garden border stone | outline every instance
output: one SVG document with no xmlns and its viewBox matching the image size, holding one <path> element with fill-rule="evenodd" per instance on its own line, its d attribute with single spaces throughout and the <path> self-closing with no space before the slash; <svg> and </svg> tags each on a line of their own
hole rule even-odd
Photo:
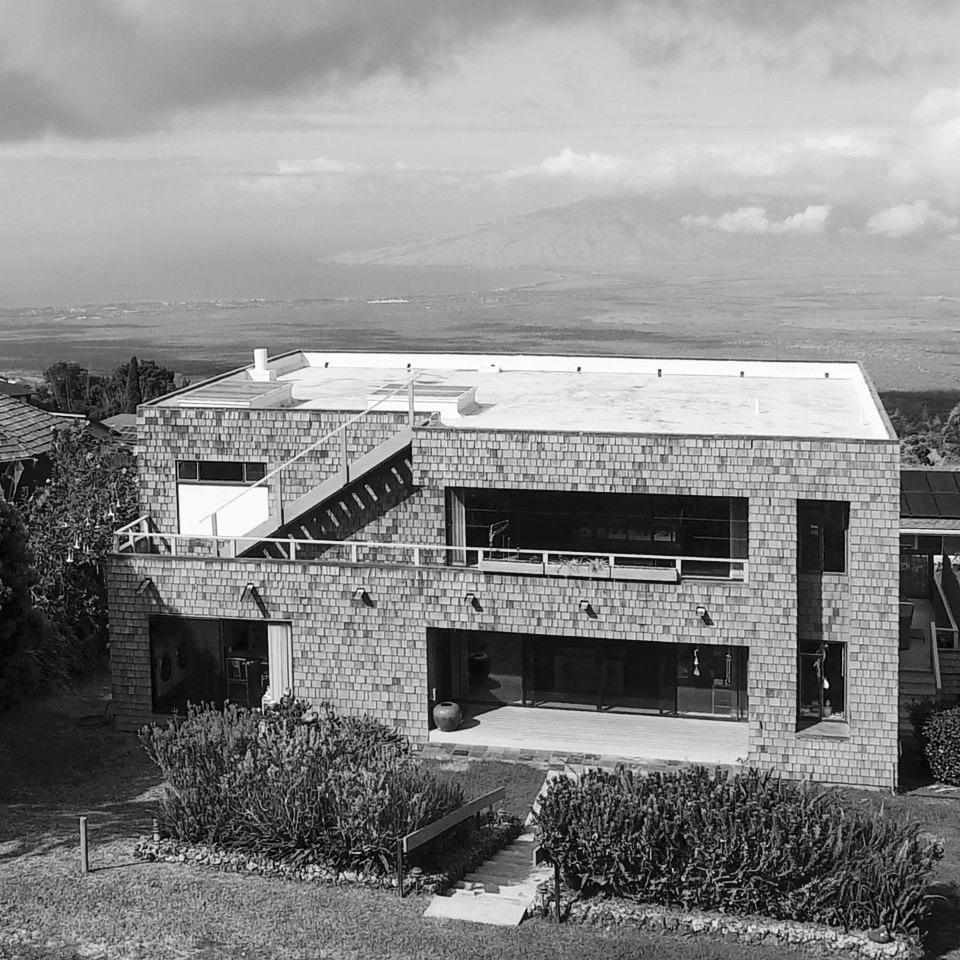
<svg viewBox="0 0 960 960">
<path fill-rule="evenodd" d="M 180 863 L 210 867 L 227 872 L 252 874 L 301 882 L 311 882 L 329 885 L 354 885 L 377 889 L 396 889 L 397 881 L 394 875 L 371 871 L 341 870 L 317 863 L 299 865 L 257 854 L 228 850 L 214 845 L 196 844 L 171 838 L 154 839 L 142 835 L 134 846 L 133 854 L 135 859 L 151 862 Z M 482 824 L 473 835 L 463 843 L 463 855 L 450 869 L 407 875 L 404 892 L 434 894 L 453 885 L 478 865 L 512 842 L 522 831 L 522 825 L 516 817 L 502 817 L 493 822 Z"/>
<path fill-rule="evenodd" d="M 868 960 L 916 960 L 924 953 L 916 937 L 897 936 L 888 942 L 879 942 L 871 938 L 867 931 L 845 931 L 824 925 L 786 920 L 782 921 L 760 916 L 738 916 L 700 911 L 688 911 L 651 904 L 636 903 L 620 899 L 601 899 L 579 900 L 573 891 L 565 891 L 563 902 L 567 909 L 567 922 L 606 927 L 629 925 L 649 931 L 691 936 L 702 935 L 735 939 L 744 944 L 781 944 L 798 946 L 821 952 L 825 950 Z M 534 911 L 550 918 L 554 897 L 553 880 L 541 884 L 537 894 Z"/>
</svg>

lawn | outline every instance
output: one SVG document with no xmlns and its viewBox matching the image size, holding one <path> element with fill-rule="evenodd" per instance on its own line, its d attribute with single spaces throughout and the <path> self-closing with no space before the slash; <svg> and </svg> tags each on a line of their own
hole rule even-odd
<svg viewBox="0 0 960 960">
<path fill-rule="evenodd" d="M 136 863 L 130 855 L 135 836 L 148 831 L 158 778 L 134 738 L 105 727 L 89 729 L 76 726 L 76 717 L 101 710 L 108 692 L 102 675 L 71 693 L 58 694 L 0 717 L 0 957 L 28 960 L 125 960 L 129 958 L 216 960 L 231 958 L 444 958 L 448 957 L 613 958 L 657 957 L 666 960 L 770 960 L 810 955 L 778 948 L 751 947 L 699 938 L 664 938 L 627 931 L 608 932 L 535 920 L 512 929 L 422 919 L 427 899 L 411 896 L 402 901 L 381 892 L 344 888 L 325 888 L 174 865 Z M 459 760 L 455 762 L 430 761 L 443 775 L 461 779 L 469 796 L 505 783 L 508 789 L 507 809 L 522 815 L 542 783 L 542 773 L 523 765 Z M 947 855 L 937 880 L 944 883 L 960 881 L 960 830 L 955 802 L 901 797 L 881 801 L 922 818 L 932 831 L 948 839 Z M 960 916 L 955 907 L 940 908 L 931 956 L 960 957 Z M 89 816 L 93 873 L 78 874 L 77 815 Z M 863 803 L 881 803 L 880 797 L 865 795 Z"/>
</svg>

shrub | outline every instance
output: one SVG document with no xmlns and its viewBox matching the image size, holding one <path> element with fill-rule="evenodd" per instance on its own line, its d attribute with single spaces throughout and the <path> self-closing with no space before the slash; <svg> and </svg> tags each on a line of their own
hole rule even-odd
<svg viewBox="0 0 960 960">
<path fill-rule="evenodd" d="M 922 838 L 918 824 L 902 824 L 879 812 L 869 814 L 844 802 L 836 791 L 820 791 L 752 771 L 739 776 L 697 767 L 666 774 L 637 775 L 620 767 L 616 772 L 590 771 L 577 782 L 563 777 L 552 782 L 538 814 L 542 847 L 550 860 L 560 863 L 568 882 L 585 897 L 611 895 L 659 904 L 822 923 L 847 929 L 883 927 L 902 933 L 918 930 L 928 876 L 943 850 Z"/>
<path fill-rule="evenodd" d="M 956 698 L 939 696 L 914 699 L 909 706 L 909 717 L 915 739 L 918 745 L 925 749 L 926 738 L 925 733 L 925 727 L 930 718 L 935 714 L 951 708 L 957 706 Z"/>
<path fill-rule="evenodd" d="M 931 714 L 924 728 L 924 751 L 933 777 L 938 781 L 953 785 L 960 785 L 960 707 L 954 707 Z"/>
<path fill-rule="evenodd" d="M 408 741 L 394 730 L 368 717 L 342 717 L 326 705 L 315 711 L 305 703 L 287 698 L 262 713 L 228 704 L 221 712 L 210 706 L 191 707 L 186 718 L 143 728 L 140 735 L 149 756 L 160 768 L 170 786 L 158 809 L 162 833 L 183 841 L 208 844 L 285 859 L 297 865 L 316 863 L 336 868 L 384 872 L 391 869 L 398 838 L 458 808 L 465 801 L 460 787 L 435 777 L 411 757 Z"/>
</svg>

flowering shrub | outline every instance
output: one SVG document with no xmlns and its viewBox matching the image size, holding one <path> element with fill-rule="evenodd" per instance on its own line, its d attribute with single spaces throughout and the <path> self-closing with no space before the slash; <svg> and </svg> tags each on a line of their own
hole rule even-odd
<svg viewBox="0 0 960 960">
<path fill-rule="evenodd" d="M 923 746 L 931 773 L 936 780 L 946 784 L 960 785 L 960 706 L 932 713 L 923 727 Z"/>
<path fill-rule="evenodd" d="M 160 768 L 169 786 L 158 811 L 162 834 L 176 839 L 281 858 L 297 865 L 316 863 L 339 869 L 386 871 L 391 869 L 398 839 L 464 804 L 460 787 L 436 778 L 411 757 L 408 741 L 394 730 L 368 717 L 343 717 L 325 705 L 316 711 L 305 703 L 287 698 L 261 712 L 228 704 L 222 711 L 209 706 L 191 706 L 187 717 L 143 728 L 139 734 L 149 756 Z"/>
<path fill-rule="evenodd" d="M 739 776 L 695 767 L 666 774 L 643 776 L 621 768 L 614 773 L 593 770 L 576 781 L 563 777 L 552 782 L 539 812 L 540 843 L 549 860 L 560 863 L 568 882 L 584 897 L 613 896 L 665 905 L 819 923 L 851 929 L 884 927 L 893 932 L 912 933 L 919 929 L 929 875 L 943 849 L 923 837 L 916 824 L 903 824 L 880 812 L 870 813 L 844 802 L 837 791 L 820 791 L 752 771 Z"/>
</svg>

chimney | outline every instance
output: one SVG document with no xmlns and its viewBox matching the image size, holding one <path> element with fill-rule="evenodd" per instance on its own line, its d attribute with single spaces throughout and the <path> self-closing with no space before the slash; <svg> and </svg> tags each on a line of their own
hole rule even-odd
<svg viewBox="0 0 960 960">
<path fill-rule="evenodd" d="M 275 382 L 277 377 L 276 371 L 268 368 L 268 353 L 266 349 L 262 348 L 258 348 L 253 350 L 254 364 L 253 369 L 249 371 L 251 379 L 258 382 Z"/>
</svg>

